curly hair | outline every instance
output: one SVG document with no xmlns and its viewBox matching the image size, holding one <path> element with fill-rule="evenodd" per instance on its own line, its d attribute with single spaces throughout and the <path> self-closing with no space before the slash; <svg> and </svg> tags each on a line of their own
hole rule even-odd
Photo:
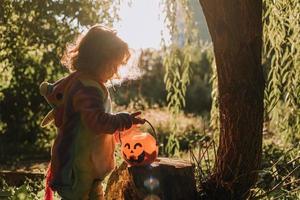
<svg viewBox="0 0 300 200">
<path fill-rule="evenodd" d="M 112 65 L 119 66 L 126 63 L 130 57 L 130 53 L 129 49 L 128 44 L 116 35 L 116 32 L 104 26 L 100 25 L 94 25 L 88 30 L 86 34 L 80 35 L 74 43 L 68 45 L 61 60 L 62 64 L 66 66 L 70 71 L 85 71 L 94 72 L 99 69 L 105 71 L 108 67 Z"/>
</svg>

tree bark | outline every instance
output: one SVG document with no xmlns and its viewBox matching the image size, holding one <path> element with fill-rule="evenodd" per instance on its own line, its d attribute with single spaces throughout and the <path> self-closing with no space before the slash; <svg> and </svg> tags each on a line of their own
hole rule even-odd
<svg viewBox="0 0 300 200">
<path fill-rule="evenodd" d="M 128 167 L 125 162 L 117 169 L 111 175 L 108 182 L 106 192 L 105 199 L 110 200 L 175 200 L 190 200 L 197 199 L 196 185 L 194 175 L 194 167 L 188 162 L 180 160 L 165 158 L 160 158 L 150 166 L 132 167 Z"/>
<path fill-rule="evenodd" d="M 256 180 L 257 170 L 260 164 L 262 148 L 263 103 L 264 85 L 263 71 L 261 64 L 262 30 L 262 0 L 199 0 L 204 12 L 213 43 L 218 75 L 219 104 L 220 124 L 220 140 L 215 167 L 214 176 L 203 187 L 207 192 L 210 199 L 245 199 Z"/>
</svg>

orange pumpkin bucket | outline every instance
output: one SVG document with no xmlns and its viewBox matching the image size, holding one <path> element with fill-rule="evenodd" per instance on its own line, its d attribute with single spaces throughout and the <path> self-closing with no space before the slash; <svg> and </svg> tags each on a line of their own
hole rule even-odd
<svg viewBox="0 0 300 200">
<path fill-rule="evenodd" d="M 156 139 L 157 137 L 155 130 L 149 121 L 146 120 L 146 123 L 150 125 L 151 129 L 152 129 L 153 135 L 149 133 L 141 131 L 138 126 L 134 126 L 131 128 L 121 133 L 117 133 L 115 136 L 119 137 L 114 139 L 121 144 L 121 153 L 124 160 L 131 166 L 137 166 L 148 165 L 152 163 L 157 158 L 158 154 L 158 144 Z"/>
</svg>

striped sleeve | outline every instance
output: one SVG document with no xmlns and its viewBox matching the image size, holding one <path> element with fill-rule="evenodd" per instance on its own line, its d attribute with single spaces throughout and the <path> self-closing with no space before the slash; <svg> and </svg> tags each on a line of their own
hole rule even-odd
<svg viewBox="0 0 300 200">
<path fill-rule="evenodd" d="M 122 120 L 118 114 L 111 114 L 105 112 L 105 104 L 104 106 L 105 98 L 97 88 L 93 87 L 83 87 L 77 91 L 73 97 L 73 106 L 75 111 L 80 113 L 82 123 L 89 129 L 93 132 L 98 133 L 103 133 L 112 134 L 118 130 L 123 129 L 123 124 Z"/>
</svg>

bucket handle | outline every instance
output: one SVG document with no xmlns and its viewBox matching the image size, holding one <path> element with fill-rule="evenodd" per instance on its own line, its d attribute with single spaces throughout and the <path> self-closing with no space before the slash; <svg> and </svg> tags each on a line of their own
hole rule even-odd
<svg viewBox="0 0 300 200">
<path fill-rule="evenodd" d="M 157 134 L 153 126 L 148 120 L 144 119 L 147 124 L 151 127 L 152 131 L 152 133 L 149 133 L 155 138 L 156 142 L 157 147 L 158 145 L 158 139 Z M 122 146 L 121 136 L 121 132 L 120 130 L 118 134 L 120 143 Z"/>
</svg>

